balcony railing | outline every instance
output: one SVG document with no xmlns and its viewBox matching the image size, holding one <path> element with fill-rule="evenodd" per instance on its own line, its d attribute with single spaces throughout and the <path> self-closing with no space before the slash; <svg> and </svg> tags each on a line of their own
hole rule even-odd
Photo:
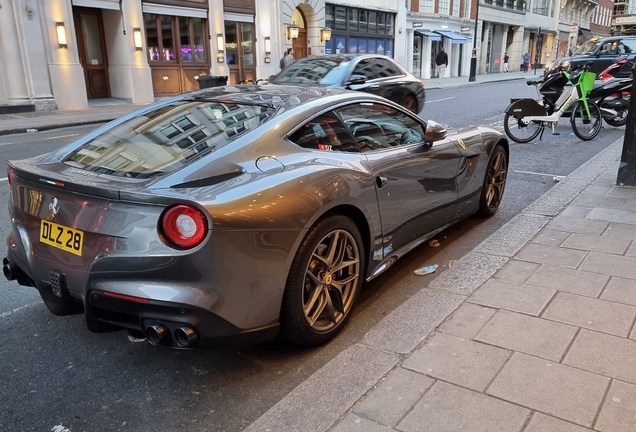
<svg viewBox="0 0 636 432">
<path fill-rule="evenodd" d="M 526 11 L 526 0 L 482 0 L 484 4 L 493 5 L 504 8 L 510 9 L 514 9 L 520 11 Z"/>
</svg>

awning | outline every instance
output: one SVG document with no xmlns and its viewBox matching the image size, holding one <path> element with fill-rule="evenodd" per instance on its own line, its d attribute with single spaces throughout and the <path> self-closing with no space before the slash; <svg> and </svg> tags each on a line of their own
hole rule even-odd
<svg viewBox="0 0 636 432">
<path fill-rule="evenodd" d="M 160 4 L 146 3 L 142 3 L 142 12 L 144 13 L 156 14 L 163 15 L 176 16 L 200 18 L 208 18 L 208 13 L 207 9 L 201 9 L 197 8 L 167 5 Z"/>
<path fill-rule="evenodd" d="M 72 5 L 75 6 L 88 7 L 101 9 L 116 10 L 120 10 L 120 4 L 119 0 L 72 0 Z"/>
<path fill-rule="evenodd" d="M 441 41 L 441 37 L 439 35 L 432 32 L 428 30 L 422 29 L 416 29 L 415 32 L 417 34 L 428 37 L 430 41 Z"/>
<path fill-rule="evenodd" d="M 459 33 L 445 30 L 435 30 L 434 32 L 444 37 L 451 39 L 452 43 L 455 44 L 466 44 L 468 39 L 460 34 Z"/>
<path fill-rule="evenodd" d="M 593 38 L 593 35 L 591 31 L 590 30 L 579 27 L 578 34 L 583 36 L 586 40 Z"/>
</svg>

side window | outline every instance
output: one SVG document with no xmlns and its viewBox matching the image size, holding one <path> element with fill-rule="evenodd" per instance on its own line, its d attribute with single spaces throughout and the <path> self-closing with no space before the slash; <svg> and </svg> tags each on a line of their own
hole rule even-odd
<svg viewBox="0 0 636 432">
<path fill-rule="evenodd" d="M 373 59 L 361 59 L 356 65 L 352 73 L 352 76 L 357 75 L 364 76 L 368 80 L 376 79 L 378 76 L 374 76 Z"/>
<path fill-rule="evenodd" d="M 357 141 L 362 152 L 366 152 L 378 150 L 384 150 L 410 144 L 423 143 L 425 135 L 425 127 L 421 122 L 410 116 L 385 105 L 374 103 L 361 103 L 346 106 L 336 110 Z"/>
<path fill-rule="evenodd" d="M 636 39 L 624 39 L 621 46 L 623 51 L 621 54 L 629 54 L 636 53 Z"/>
<path fill-rule="evenodd" d="M 352 138 L 348 130 L 336 116 L 332 114 L 323 114 L 311 120 L 303 125 L 289 137 L 291 141 L 304 148 L 327 151 L 359 152 L 358 144 Z"/>
<path fill-rule="evenodd" d="M 395 64 L 388 60 L 383 58 L 379 58 L 375 60 L 374 75 L 377 77 L 388 77 L 399 76 L 404 75 Z"/>
</svg>

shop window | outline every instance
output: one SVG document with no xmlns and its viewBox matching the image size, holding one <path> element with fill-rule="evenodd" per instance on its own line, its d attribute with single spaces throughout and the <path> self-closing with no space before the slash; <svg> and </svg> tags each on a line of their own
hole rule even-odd
<svg viewBox="0 0 636 432">
<path fill-rule="evenodd" d="M 349 8 L 348 12 L 349 16 L 348 23 L 348 30 L 351 31 L 358 31 L 359 19 L 359 10 L 354 8 Z"/>
<path fill-rule="evenodd" d="M 377 32 L 380 34 L 385 34 L 386 32 L 386 24 L 385 19 L 386 15 L 383 13 L 378 13 L 377 16 Z"/>
<path fill-rule="evenodd" d="M 346 30 L 346 19 L 347 17 L 346 12 L 346 8 L 342 7 L 336 7 L 335 10 L 335 29 L 342 30 Z"/>
<path fill-rule="evenodd" d="M 160 18 L 160 22 L 162 45 L 162 55 L 161 60 L 166 61 L 175 61 L 174 48 L 174 39 L 172 21 L 172 17 L 163 15 Z"/>
<path fill-rule="evenodd" d="M 364 10 L 361 10 L 359 14 L 359 31 L 362 32 L 367 32 L 368 28 L 368 11 Z"/>
<path fill-rule="evenodd" d="M 326 5 L 325 8 L 325 22 L 326 26 L 332 29 L 336 28 L 335 27 L 335 21 L 334 17 L 335 11 L 335 7 L 332 5 Z"/>
<path fill-rule="evenodd" d="M 368 11 L 368 30 L 371 34 L 371 32 L 376 32 L 377 30 L 377 12 L 372 11 Z"/>
<path fill-rule="evenodd" d="M 162 62 L 177 62 L 181 63 L 206 62 L 208 57 L 206 51 L 205 20 L 200 18 L 176 17 L 152 14 L 144 14 L 144 20 L 146 32 L 146 39 L 149 63 Z"/>
</svg>

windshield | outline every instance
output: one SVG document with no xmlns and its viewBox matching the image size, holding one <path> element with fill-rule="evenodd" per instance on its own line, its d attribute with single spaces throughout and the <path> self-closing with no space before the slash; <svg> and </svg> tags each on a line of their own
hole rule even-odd
<svg viewBox="0 0 636 432">
<path fill-rule="evenodd" d="M 147 178 L 176 171 L 194 161 L 221 148 L 264 123 L 274 114 L 275 110 L 271 104 L 241 104 L 230 101 L 182 100 L 125 121 L 82 145 L 63 162 L 66 164 L 89 171 L 117 176 L 136 178 Z"/>
<path fill-rule="evenodd" d="M 589 40 L 583 44 L 579 47 L 576 50 L 573 55 L 573 56 L 580 55 L 586 55 L 593 54 L 596 48 L 600 43 L 598 40 Z"/>
<path fill-rule="evenodd" d="M 318 58 L 304 59 L 294 63 L 287 67 L 279 74 L 270 80 L 271 83 L 278 84 L 305 84 L 334 85 L 341 84 L 345 79 L 351 62 L 316 57 Z"/>
</svg>

